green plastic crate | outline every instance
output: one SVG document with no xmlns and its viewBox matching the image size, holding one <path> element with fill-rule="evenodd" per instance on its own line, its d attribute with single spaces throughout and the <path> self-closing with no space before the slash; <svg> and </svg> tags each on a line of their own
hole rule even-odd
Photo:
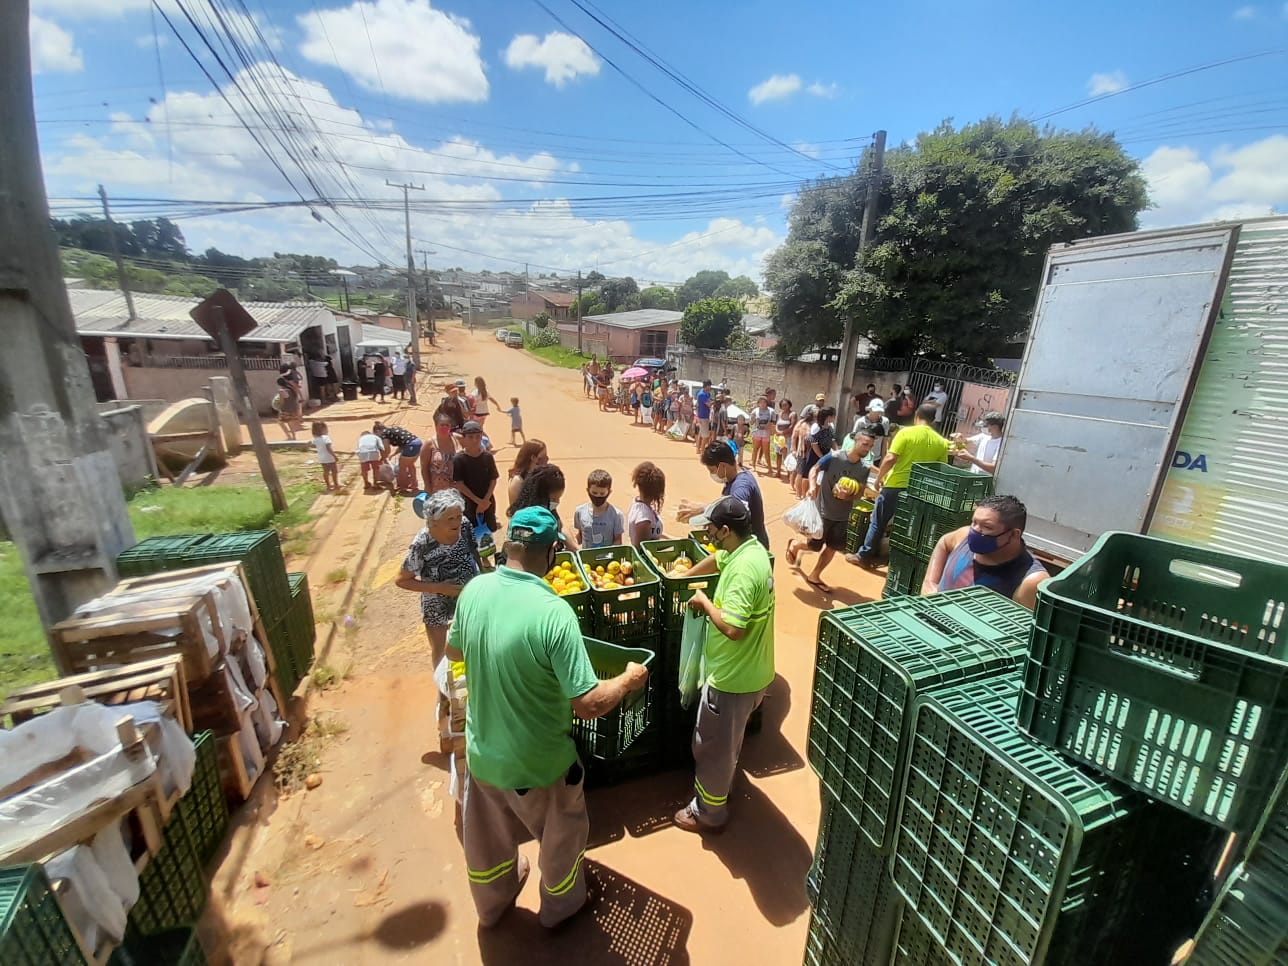
<svg viewBox="0 0 1288 966">
<path fill-rule="evenodd" d="M 583 635 L 590 636 L 594 631 L 594 607 L 589 586 L 589 581 L 576 554 L 568 551 L 559 551 L 555 557 L 555 566 L 566 562 L 570 564 L 577 575 L 587 589 L 576 593 L 560 595 L 573 609 Z"/>
<path fill-rule="evenodd" d="M 920 595 L 928 564 L 912 555 L 891 547 L 887 563 L 887 574 L 882 594 L 883 598 L 893 598 L 903 596 L 916 596 Z"/>
<path fill-rule="evenodd" d="M 83 966 L 84 960 L 76 940 L 67 922 L 42 866 L 32 865 L 0 867 L 0 962 L 7 966 Z"/>
<path fill-rule="evenodd" d="M 129 930 L 136 935 L 149 936 L 195 923 L 203 910 L 207 896 L 207 885 L 202 862 L 194 846 L 188 821 L 171 821 L 166 825 L 161 850 L 148 861 L 140 876 L 140 896 L 129 916 Z"/>
<path fill-rule="evenodd" d="M 936 505 L 905 494 L 900 500 L 889 529 L 890 546 L 921 561 L 928 561 L 941 537 L 970 523 L 973 515 L 973 510 L 948 510 Z"/>
<path fill-rule="evenodd" d="M 613 759 L 581 758 L 586 775 L 586 785 L 588 789 L 609 787 L 656 774 L 666 766 L 661 754 L 661 733 L 657 723 L 652 721 L 635 739 L 625 754 Z"/>
<path fill-rule="evenodd" d="M 289 625 L 289 656 L 295 678 L 302 679 L 307 676 L 312 666 L 315 652 L 316 630 L 312 601 L 306 573 L 288 574 L 291 597 L 291 603 L 286 619 Z"/>
<path fill-rule="evenodd" d="M 145 937 L 132 936 L 114 951 L 109 961 L 109 966 L 207 966 L 207 958 L 194 928 L 180 928 Z"/>
<path fill-rule="evenodd" d="M 859 498 L 853 501 L 851 512 L 847 522 L 846 553 L 857 553 L 862 546 L 871 522 L 871 516 L 875 506 L 874 502 Z"/>
<path fill-rule="evenodd" d="M 171 820 L 185 822 L 198 859 L 204 866 L 219 849 L 228 828 L 229 814 L 220 779 L 215 734 L 208 730 L 194 736 L 193 740 L 196 751 L 196 764 L 190 789 L 178 802 Z"/>
<path fill-rule="evenodd" d="M 889 963 L 901 901 L 895 890 L 884 857 L 865 841 L 857 825 L 839 804 L 825 796 L 813 863 L 807 877 L 807 894 L 812 894 L 813 917 L 825 930 L 840 959 L 835 962 L 864 966 L 885 966 Z"/>
<path fill-rule="evenodd" d="M 1137 534 L 1109 532 L 1078 562 L 1040 588 L 1018 719 L 1023 729 L 1043 742 L 1158 799 L 1235 832 L 1250 832 L 1263 815 L 1284 763 L 1283 742 L 1288 723 L 1288 568 Z"/>
<path fill-rule="evenodd" d="M 925 927 L 961 966 L 1017 966 L 1021 964 L 1095 962 L 1083 957 L 1083 940 L 1102 929 L 1123 896 L 1113 888 L 1124 876 L 1134 854 L 1128 846 L 1160 812 L 1144 796 L 1085 771 L 1019 732 L 1013 722 L 1020 689 L 1016 678 L 980 679 L 916 700 L 902 805 L 893 847 L 892 870 L 896 886 Z"/>
<path fill-rule="evenodd" d="M 993 477 L 988 474 L 980 474 L 945 463 L 913 463 L 908 487 L 904 495 L 912 497 L 949 511 L 971 511 L 980 500 L 993 494 Z"/>
<path fill-rule="evenodd" d="M 1196 936 L 1194 949 L 1187 966 L 1265 966 L 1288 963 L 1288 786 L 1288 771 L 1280 780 L 1275 801 L 1250 839 L 1243 862 L 1232 871 Z"/>
<path fill-rule="evenodd" d="M 120 577 L 125 578 L 151 575 L 158 572 L 186 567 L 187 554 L 206 539 L 208 535 L 160 536 L 148 538 L 119 554 L 116 563 Z"/>
<path fill-rule="evenodd" d="M 707 536 L 705 528 L 701 529 L 693 529 L 688 532 L 688 538 L 692 540 L 708 554 L 714 552 L 708 549 Z"/>
<path fill-rule="evenodd" d="M 572 734 L 583 758 L 612 759 L 620 757 L 649 725 L 651 714 L 651 696 L 655 685 L 651 680 L 642 689 L 629 693 L 615 709 L 596 719 L 586 720 L 574 717 Z M 655 658 L 654 651 L 641 648 L 629 648 L 586 637 L 583 642 L 598 679 L 605 680 L 615 677 L 624 671 L 628 662 L 642 664 L 651 671 Z"/>
<path fill-rule="evenodd" d="M 587 574 L 598 566 L 606 566 L 612 561 L 631 563 L 634 584 L 611 590 L 601 590 L 591 587 L 593 637 L 610 643 L 629 644 L 646 641 L 653 644 L 661 628 L 660 602 L 661 586 L 655 574 L 645 564 L 633 547 L 623 545 L 583 550 L 577 554 L 580 565 Z"/>
<path fill-rule="evenodd" d="M 716 573 L 695 577 L 667 577 L 665 570 L 680 556 L 686 556 L 695 564 L 709 556 L 703 545 L 691 538 L 684 539 L 644 541 L 641 545 L 645 564 L 661 585 L 661 607 L 664 633 L 678 632 L 683 623 L 687 603 L 697 589 L 701 589 L 709 596 L 713 595 L 718 576 Z"/>
<path fill-rule="evenodd" d="M 817 916 L 811 914 L 807 933 L 804 962 L 806 966 L 848 966 L 831 932 Z"/>
<path fill-rule="evenodd" d="M 902 907 L 897 925 L 891 966 L 957 966 L 947 952 L 920 922 L 914 912 L 906 905 Z"/>
<path fill-rule="evenodd" d="M 274 678 L 284 696 L 293 694 L 301 679 L 296 670 L 293 657 L 294 647 L 292 640 L 293 623 L 289 614 L 275 624 L 268 626 L 266 631 L 268 638 L 267 647 L 272 651 L 274 662 Z"/>
<path fill-rule="evenodd" d="M 1017 675 L 1026 651 L 1031 624 L 1030 612 L 987 588 L 971 587 L 926 597 L 899 598 L 824 612 L 819 622 L 816 664 L 807 741 L 807 758 L 823 787 L 861 829 L 871 847 L 887 852 L 894 832 L 902 773 L 910 737 L 911 708 L 915 698 L 939 688 L 986 676 Z"/>
</svg>

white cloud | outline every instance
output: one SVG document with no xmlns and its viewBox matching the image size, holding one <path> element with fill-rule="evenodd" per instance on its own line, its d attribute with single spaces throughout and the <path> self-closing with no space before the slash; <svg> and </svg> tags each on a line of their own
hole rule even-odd
<svg viewBox="0 0 1288 966">
<path fill-rule="evenodd" d="M 558 88 L 581 75 L 593 76 L 599 74 L 600 64 L 589 46 L 580 37 L 560 32 L 551 32 L 539 40 L 535 35 L 525 34 L 514 36 L 504 54 L 506 65 L 515 70 L 531 67 L 544 69 L 546 81 Z"/>
<path fill-rule="evenodd" d="M 807 155 L 812 158 L 818 158 L 820 154 L 820 150 L 818 145 L 807 142 L 797 142 L 792 146 L 798 151 L 803 154 Z"/>
<path fill-rule="evenodd" d="M 479 52 L 480 40 L 468 20 L 433 8 L 428 0 L 359 0 L 348 7 L 324 10 L 296 18 L 305 35 L 299 51 L 310 61 L 343 70 L 367 90 L 427 103 L 487 101 L 489 85 Z"/>
<path fill-rule="evenodd" d="M 757 105 L 768 101 L 786 98 L 798 92 L 802 86 L 801 78 L 796 74 L 774 74 L 766 80 L 756 85 L 749 90 L 748 95 L 751 102 Z"/>
<path fill-rule="evenodd" d="M 75 19 L 112 18 L 126 14 L 146 10 L 151 6 L 151 0 L 32 0 L 32 12 L 57 14 Z"/>
<path fill-rule="evenodd" d="M 164 49 L 169 46 L 170 38 L 169 34 L 162 34 L 158 32 L 155 36 L 152 34 L 147 34 L 136 37 L 135 42 L 136 46 L 142 49 L 148 50 L 152 50 L 157 47 Z"/>
<path fill-rule="evenodd" d="M 806 88 L 806 92 L 812 96 L 828 99 L 835 97 L 839 91 L 839 87 L 837 83 L 833 82 L 826 84 L 817 81 L 812 83 Z"/>
<path fill-rule="evenodd" d="M 1119 92 L 1128 87 L 1129 83 L 1125 72 L 1120 70 L 1110 72 L 1100 73 L 1094 73 L 1087 82 L 1087 88 L 1089 96 L 1097 96 Z"/>
<path fill-rule="evenodd" d="M 53 22 L 33 14 L 30 18 L 29 26 L 31 50 L 31 67 L 34 74 L 63 72 L 74 73 L 84 69 L 82 53 L 76 48 L 72 34 Z"/>
<path fill-rule="evenodd" d="M 575 171 L 575 164 L 544 151 L 529 155 L 501 154 L 474 140 L 452 135 L 423 145 L 410 142 L 389 125 L 367 122 L 358 112 L 338 103 L 326 86 L 265 65 L 253 65 L 267 89 L 285 89 L 284 99 L 301 103 L 322 134 L 304 141 L 306 149 L 320 148 L 323 192 L 388 200 L 388 205 L 318 210 L 350 234 L 361 233 L 386 263 L 402 263 L 403 215 L 400 193 L 385 186 L 385 179 L 423 183 L 427 191 L 413 193 L 413 201 L 432 203 L 412 211 L 413 242 L 417 247 L 436 248 L 453 264 L 501 270 L 529 260 L 569 269 L 594 267 L 597 260 L 613 273 L 667 281 L 681 281 L 701 266 L 759 278 L 764 255 L 783 240 L 773 228 L 735 218 L 718 218 L 677 237 L 640 239 L 629 220 L 589 217 L 581 206 L 556 195 L 565 188 L 548 183 Z M 123 195 L 253 202 L 295 198 L 218 93 L 173 91 L 144 116 L 113 113 L 111 127 L 94 137 L 78 132 L 42 147 L 50 196 L 86 198 L 87 211 L 93 210 L 95 185 L 101 180 Z M 305 208 L 188 219 L 180 222 L 192 251 L 213 247 L 246 257 L 278 251 L 303 251 L 334 257 L 346 264 L 371 264 L 376 258 L 312 219 Z M 238 77 L 243 94 L 228 84 L 224 91 L 242 116 L 254 116 L 258 87 L 243 74 Z M 450 245 L 498 256 L 493 259 L 453 251 Z M 517 176 L 528 182 L 487 181 L 486 176 Z"/>
<path fill-rule="evenodd" d="M 1142 171 L 1148 182 L 1152 208 L 1140 216 L 1144 227 L 1161 227 L 1243 217 L 1262 216 L 1288 207 L 1288 135 L 1274 135 L 1237 148 L 1218 148 L 1206 159 L 1194 148 L 1165 146 L 1156 149 L 1142 164 Z"/>
<path fill-rule="evenodd" d="M 1256 6 L 1250 5 L 1245 5 L 1236 9 L 1233 14 L 1233 18 L 1237 20 L 1251 20 L 1256 18 L 1258 14 L 1258 10 Z"/>
</svg>

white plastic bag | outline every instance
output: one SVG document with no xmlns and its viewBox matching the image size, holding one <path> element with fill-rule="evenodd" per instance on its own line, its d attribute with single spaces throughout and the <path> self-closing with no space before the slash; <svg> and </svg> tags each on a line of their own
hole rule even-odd
<svg viewBox="0 0 1288 966">
<path fill-rule="evenodd" d="M 684 439 L 687 435 L 691 426 L 687 421 L 679 420 L 667 433 L 672 439 Z"/>
<path fill-rule="evenodd" d="M 377 478 L 379 483 L 386 483 L 391 484 L 395 482 L 397 478 L 397 471 L 392 463 L 388 462 L 381 464 L 377 471 Z"/>
<path fill-rule="evenodd" d="M 783 517 L 784 522 L 802 534 L 814 539 L 819 539 L 823 536 L 824 526 L 822 518 L 814 499 L 806 497 L 785 513 Z"/>
<path fill-rule="evenodd" d="M 783 460 L 783 470 L 789 473 L 796 472 L 798 465 L 798 461 L 796 455 L 793 453 L 788 453 Z"/>
<path fill-rule="evenodd" d="M 707 628 L 707 618 L 703 615 L 698 615 L 686 608 L 681 640 L 678 680 L 681 707 L 687 709 L 692 706 L 693 702 L 701 690 L 705 675 L 704 662 L 704 646 Z"/>
</svg>

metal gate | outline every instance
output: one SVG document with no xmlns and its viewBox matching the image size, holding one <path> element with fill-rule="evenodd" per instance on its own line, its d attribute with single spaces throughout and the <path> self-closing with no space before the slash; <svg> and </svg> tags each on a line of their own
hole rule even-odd
<svg viewBox="0 0 1288 966">
<path fill-rule="evenodd" d="M 1017 372 L 962 364 L 916 359 L 912 364 L 909 386 L 920 404 L 938 383 L 949 398 L 943 409 L 943 418 L 939 429 L 942 434 L 948 435 L 959 430 L 969 435 L 975 433 L 974 424 L 988 411 L 1006 412 L 1010 391 L 1017 381 Z"/>
</svg>

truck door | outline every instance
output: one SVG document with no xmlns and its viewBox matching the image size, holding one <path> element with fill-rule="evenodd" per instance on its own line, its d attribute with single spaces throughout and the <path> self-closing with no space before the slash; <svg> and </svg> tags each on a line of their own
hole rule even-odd
<svg viewBox="0 0 1288 966">
<path fill-rule="evenodd" d="M 1172 456 L 1173 444 L 1215 316 L 1237 233 L 1237 225 L 1112 236 L 1053 248 L 1047 258 L 1044 277 L 999 460 L 995 492 L 1017 495 L 1030 511 L 1026 539 L 1035 548 L 1065 559 L 1077 559 L 1105 530 L 1145 531 Z"/>
</svg>

